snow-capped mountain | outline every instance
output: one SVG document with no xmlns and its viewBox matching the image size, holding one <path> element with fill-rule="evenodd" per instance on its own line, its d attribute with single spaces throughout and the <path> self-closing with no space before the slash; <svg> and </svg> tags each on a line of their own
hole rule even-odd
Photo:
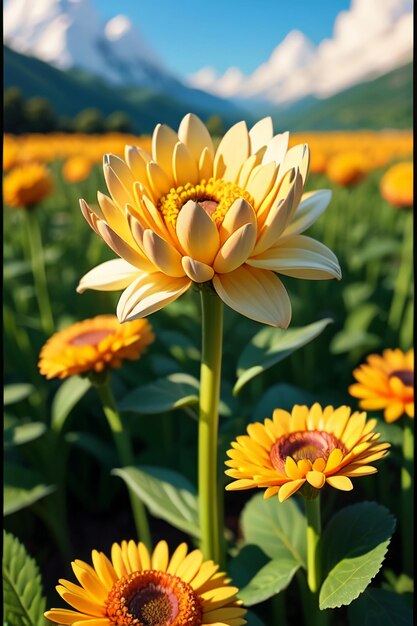
<svg viewBox="0 0 417 626">
<path fill-rule="evenodd" d="M 9 0 L 4 9 L 4 42 L 18 52 L 36 57 L 51 64 L 60 69 L 81 68 L 116 84 L 137 84 L 154 86 L 170 76 L 156 55 L 127 17 L 119 15 L 104 24 L 93 4 L 87 0 Z"/>
<path fill-rule="evenodd" d="M 291 31 L 275 49 L 268 60 L 249 75 L 245 75 L 236 68 L 230 68 L 221 76 L 212 67 L 206 67 L 188 77 L 189 84 L 220 96 L 242 101 L 260 100 L 277 105 L 286 105 L 309 96 L 323 98 L 328 97 L 361 82 L 384 74 L 411 61 L 413 48 L 413 0 L 352 0 L 350 9 L 339 14 L 336 19 L 332 38 L 323 41 L 316 47 L 299 31 Z"/>
</svg>

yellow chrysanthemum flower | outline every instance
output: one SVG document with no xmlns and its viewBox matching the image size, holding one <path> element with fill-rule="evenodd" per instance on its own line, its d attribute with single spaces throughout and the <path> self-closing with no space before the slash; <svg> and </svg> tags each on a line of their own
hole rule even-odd
<svg viewBox="0 0 417 626">
<path fill-rule="evenodd" d="M 311 238 L 301 235 L 322 213 L 330 200 L 330 192 L 326 190 L 302 195 L 309 165 L 308 145 L 297 145 L 288 150 L 288 133 L 273 136 L 272 120 L 266 117 L 248 131 L 244 121 L 234 125 L 221 140 L 216 150 L 205 126 L 195 115 L 187 114 L 181 122 L 177 133 L 165 125 L 158 125 L 152 135 L 152 155 L 140 148 L 126 146 L 125 162 L 112 154 L 104 158 L 104 174 L 111 197 L 98 192 L 99 210 L 81 200 L 81 209 L 87 221 L 120 258 L 98 266 L 81 279 L 78 292 L 88 289 L 125 289 L 118 303 L 117 314 L 122 322 L 151 314 L 179 297 L 194 283 L 211 283 L 218 295 L 226 304 L 247 317 L 274 326 L 288 327 L 291 315 L 291 306 L 287 292 L 276 273 L 307 279 L 327 279 L 341 276 L 338 260 L 327 247 Z"/>
<path fill-rule="evenodd" d="M 331 158 L 329 160 L 326 167 L 326 175 L 333 181 L 340 185 L 345 186 L 353 185 L 361 181 L 365 176 L 368 170 L 368 164 L 364 155 L 360 152 L 341 152 L 343 153 L 336 154 Z"/>
<path fill-rule="evenodd" d="M 380 185 L 380 190 L 382 197 L 395 207 L 403 208 L 411 208 L 413 204 L 413 162 L 406 162 L 398 163 L 387 170 L 381 180 Z"/>
<path fill-rule="evenodd" d="M 53 189 L 53 183 L 51 175 L 47 168 L 43 164 L 37 163 L 30 163 L 14 168 L 5 178 L 3 182 L 3 190 L 4 200 L 6 204 L 14 208 L 29 208 L 33 205 L 40 202 L 48 196 L 49 196 Z"/>
<path fill-rule="evenodd" d="M 54 608 L 44 613 L 48 619 L 59 624 L 78 626 L 85 624 L 92 626 L 199 626 L 207 624 L 214 626 L 239 626 L 247 623 L 244 617 L 246 611 L 236 596 L 238 589 L 230 585 L 230 581 L 213 561 L 204 561 L 200 549 L 189 553 L 185 543 L 181 543 L 170 558 L 167 543 L 160 540 L 151 555 L 143 543 L 136 544 L 133 540 L 112 544 L 111 561 L 101 552 L 92 551 L 92 566 L 80 560 L 72 561 L 72 568 L 80 585 L 61 579 L 56 589 L 65 601 L 76 610 Z"/>
<path fill-rule="evenodd" d="M 79 155 L 68 158 L 64 163 L 62 169 L 63 178 L 69 182 L 79 182 L 85 180 L 89 175 L 91 171 L 92 165 L 92 161 L 84 156 Z"/>
<path fill-rule="evenodd" d="M 295 405 L 291 413 L 280 409 L 274 411 L 272 419 L 266 419 L 263 424 L 258 422 L 250 424 L 247 428 L 248 435 L 239 436 L 227 453 L 230 458 L 226 463 L 230 468 L 225 473 L 236 480 L 225 487 L 229 490 L 238 490 L 259 487 L 266 487 L 264 497 L 268 498 L 278 494 L 279 502 L 285 500 L 304 486 L 318 490 L 327 484 L 339 490 L 350 491 L 353 487 L 350 477 L 364 476 L 378 471 L 370 463 L 386 455 L 390 444 L 378 442 L 380 435 L 372 431 L 378 421 L 374 419 L 366 421 L 366 413 L 351 413 L 351 409 L 345 405 L 335 409 L 331 406 L 323 408 L 317 403 L 311 407 Z"/>
<path fill-rule="evenodd" d="M 131 360 L 139 359 L 145 347 L 152 343 L 154 339 L 151 326 L 147 320 L 138 320 L 122 325 L 114 315 L 101 315 L 94 318 L 84 320 L 54 334 L 45 344 L 41 350 L 39 364 L 40 372 L 48 378 L 57 377 L 63 379 L 70 376 L 86 372 L 101 372 L 106 368 L 116 368 L 120 367 L 124 359 Z"/>
<path fill-rule="evenodd" d="M 414 350 L 411 349 L 405 353 L 398 349 L 385 349 L 382 355 L 372 354 L 367 357 L 367 362 L 353 371 L 353 376 L 358 382 L 349 387 L 349 392 L 352 396 L 360 399 L 359 405 L 363 408 L 369 410 L 377 410 L 384 409 L 384 417 L 387 422 L 395 421 L 404 415 L 414 418 Z"/>
</svg>

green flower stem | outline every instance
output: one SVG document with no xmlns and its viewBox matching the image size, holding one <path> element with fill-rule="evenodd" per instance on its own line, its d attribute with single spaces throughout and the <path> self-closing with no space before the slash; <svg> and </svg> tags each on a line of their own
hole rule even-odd
<svg viewBox="0 0 417 626">
<path fill-rule="evenodd" d="M 102 404 L 103 411 L 106 417 L 113 436 L 120 463 L 124 466 L 129 466 L 134 465 L 134 457 L 130 439 L 127 432 L 123 427 L 122 419 L 117 409 L 116 403 L 110 385 L 109 378 L 107 375 L 104 382 L 94 382 L 97 391 Z M 141 541 L 146 545 L 149 550 L 152 546 L 152 541 L 146 511 L 144 505 L 138 498 L 130 488 L 128 488 L 130 501 L 138 535 Z"/>
<path fill-rule="evenodd" d="M 403 454 L 401 474 L 402 502 L 402 534 L 403 572 L 411 575 L 413 568 L 413 490 L 413 469 L 414 445 L 413 420 L 404 416 L 403 443 L 402 450 Z"/>
<path fill-rule="evenodd" d="M 401 325 L 402 316 L 412 282 L 413 272 L 413 260 L 412 256 L 413 244 L 413 215 L 411 211 L 406 215 L 404 222 L 403 241 L 402 245 L 400 266 L 395 283 L 393 296 L 389 313 L 388 322 L 389 327 L 395 331 L 399 332 Z"/>
<path fill-rule="evenodd" d="M 201 365 L 198 458 L 199 514 L 201 533 L 201 548 L 205 559 L 211 559 L 215 562 L 222 564 L 221 536 L 223 538 L 223 520 L 220 520 L 218 502 L 218 468 L 217 457 L 218 435 L 218 411 L 220 388 L 222 348 L 223 314 L 223 304 L 218 296 L 207 290 L 201 289 L 202 322 L 202 358 Z"/>
<path fill-rule="evenodd" d="M 320 554 L 317 549 L 321 533 L 320 497 L 320 496 L 318 495 L 312 499 L 305 498 L 305 507 L 307 523 L 307 580 L 309 589 L 313 593 L 317 593 L 319 589 L 321 574 Z"/>
<path fill-rule="evenodd" d="M 30 253 L 33 277 L 40 315 L 41 324 L 44 331 L 47 335 L 52 335 L 55 329 L 47 285 L 44 255 L 40 228 L 37 216 L 33 207 L 24 211 L 26 218 L 27 237 Z"/>
</svg>

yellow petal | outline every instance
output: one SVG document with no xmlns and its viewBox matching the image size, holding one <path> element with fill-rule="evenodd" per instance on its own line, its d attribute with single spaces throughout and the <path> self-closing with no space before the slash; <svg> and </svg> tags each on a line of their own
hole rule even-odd
<svg viewBox="0 0 417 626">
<path fill-rule="evenodd" d="M 247 192 L 254 198 L 254 210 L 258 209 L 265 198 L 272 188 L 276 179 L 277 171 L 275 164 L 272 162 L 261 166 L 249 176 L 249 179 L 246 188 Z"/>
<path fill-rule="evenodd" d="M 104 553 L 99 552 L 96 550 L 92 550 L 92 559 L 94 567 L 99 577 L 105 586 L 109 590 L 117 579 L 117 575 L 110 561 Z"/>
<path fill-rule="evenodd" d="M 199 175 L 200 180 L 207 180 L 213 176 L 213 156 L 209 149 L 210 148 L 205 147 L 202 152 L 198 163 Z"/>
<path fill-rule="evenodd" d="M 308 173 L 310 161 L 310 154 L 308 144 L 301 144 L 290 148 L 286 154 L 279 171 L 278 178 L 279 179 L 283 178 L 287 172 L 293 168 L 298 168 L 302 177 L 303 185 L 305 184 Z"/>
<path fill-rule="evenodd" d="M 142 269 L 149 266 L 149 261 L 144 256 L 138 247 L 135 249 L 127 243 L 118 235 L 104 222 L 98 220 L 97 225 L 99 234 L 109 247 L 119 256 L 130 264 Z"/>
<path fill-rule="evenodd" d="M 216 151 L 213 168 L 215 178 L 222 178 L 228 181 L 235 182 L 239 174 L 242 165 L 249 155 L 249 135 L 247 130 L 246 123 L 243 121 L 237 123 L 229 129 L 223 137 Z"/>
<path fill-rule="evenodd" d="M 233 271 L 242 265 L 250 255 L 256 242 L 256 228 L 251 224 L 245 224 L 235 231 L 225 242 L 217 254 L 213 264 L 213 269 L 218 273 L 224 273 Z"/>
<path fill-rule="evenodd" d="M 306 193 L 302 196 L 301 201 L 294 213 L 293 217 L 283 233 L 281 238 L 291 237 L 300 233 L 306 230 L 317 220 L 327 207 L 331 199 L 332 193 L 330 190 L 318 190 L 320 191 Z"/>
<path fill-rule="evenodd" d="M 246 224 L 250 223 L 256 228 L 257 221 L 255 212 L 251 205 L 247 201 L 242 198 L 235 200 L 227 212 L 219 229 L 220 241 L 223 244 L 227 238 L 234 233 L 237 229 Z"/>
<path fill-rule="evenodd" d="M 176 576 L 185 582 L 190 582 L 194 578 L 203 562 L 203 553 L 199 550 L 194 550 L 187 556 L 179 566 L 177 570 Z"/>
<path fill-rule="evenodd" d="M 262 163 L 274 162 L 276 166 L 279 166 L 283 161 L 287 152 L 288 146 L 289 136 L 289 132 L 288 131 L 277 135 L 272 138 L 268 141 L 266 150 L 262 159 Z"/>
<path fill-rule="evenodd" d="M 182 563 L 186 556 L 188 551 L 187 543 L 181 543 L 176 549 L 173 554 L 171 558 L 168 566 L 166 572 L 172 575 L 175 575 L 180 564 Z"/>
<path fill-rule="evenodd" d="M 206 264 L 211 265 L 218 250 L 220 241 L 216 225 L 203 208 L 196 202 L 189 200 L 183 207 L 179 213 L 176 225 L 176 230 L 179 242 L 187 255 Z"/>
<path fill-rule="evenodd" d="M 339 448 L 335 448 L 337 449 L 332 450 L 327 460 L 326 466 L 325 469 L 326 474 L 332 471 L 339 466 L 343 458 L 343 453 Z"/>
<path fill-rule="evenodd" d="M 278 495 L 279 501 L 282 502 L 292 495 L 305 483 L 305 478 L 302 479 L 294 480 L 286 483 L 280 487 Z"/>
<path fill-rule="evenodd" d="M 144 151 L 143 149 L 129 145 L 125 146 L 125 158 L 128 165 L 136 181 L 140 181 L 144 183 L 148 181 L 146 166 L 147 163 L 151 160 L 151 156 Z"/>
<path fill-rule="evenodd" d="M 243 164 L 240 171 L 237 183 L 242 189 L 245 189 L 250 176 L 256 170 L 254 169 L 258 170 L 259 166 L 260 159 L 258 155 L 251 155 Z"/>
<path fill-rule="evenodd" d="M 272 139 L 273 133 L 273 127 L 272 118 L 269 116 L 260 120 L 250 129 L 249 133 L 251 150 L 251 154 L 256 153 L 260 148 L 264 146 Z"/>
<path fill-rule="evenodd" d="M 254 268 L 243 265 L 234 271 L 226 274 L 216 274 L 213 278 L 213 285 L 217 293 L 224 302 L 233 309 L 251 319 L 273 326 L 287 328 L 291 318 L 291 304 L 284 286 L 277 276 L 271 272 Z"/>
<path fill-rule="evenodd" d="M 315 488 L 317 489 L 321 489 L 325 483 L 326 478 L 325 475 L 321 472 L 317 472 L 319 471 L 312 470 L 306 474 L 306 478 L 309 483 Z"/>
<path fill-rule="evenodd" d="M 285 463 L 285 472 L 288 477 L 294 480 L 299 479 L 301 478 L 301 474 L 297 464 L 293 458 L 289 456 L 287 456 Z"/>
<path fill-rule="evenodd" d="M 111 196 L 118 207 L 122 210 L 127 203 L 133 203 L 134 200 L 133 195 L 133 189 L 128 189 L 124 183 L 119 178 L 105 159 L 103 167 L 103 171 L 106 183 Z"/>
<path fill-rule="evenodd" d="M 182 295 L 189 287 L 191 283 L 187 277 L 179 278 L 169 277 L 159 271 L 152 274 L 143 274 L 138 278 L 122 293 L 117 306 L 117 315 L 120 322 L 129 321 L 136 319 L 145 317 L 169 304 Z"/>
<path fill-rule="evenodd" d="M 173 181 L 173 152 L 178 140 L 178 136 L 170 127 L 163 124 L 158 124 L 155 129 L 152 136 L 152 156 L 154 160 L 164 172 L 172 184 Z"/>
<path fill-rule="evenodd" d="M 138 552 L 142 567 L 142 571 L 148 570 L 151 569 L 151 557 L 148 550 L 145 545 L 141 542 L 139 542 L 138 545 Z"/>
<path fill-rule="evenodd" d="M 182 259 L 182 266 L 186 274 L 193 282 L 198 283 L 203 283 L 211 280 L 214 275 L 214 271 L 212 267 L 206 264 L 196 260 L 188 256 L 184 256 Z"/>
<path fill-rule="evenodd" d="M 105 616 L 105 607 L 103 603 L 96 602 L 87 600 L 75 594 L 68 591 L 63 587 L 59 592 L 61 596 L 66 602 L 79 611 L 81 611 L 89 616 L 94 617 L 101 617 Z"/>
<path fill-rule="evenodd" d="M 175 248 L 151 230 L 148 229 L 143 232 L 143 242 L 144 250 L 146 254 L 159 270 L 169 276 L 176 277 L 180 277 L 184 276 L 184 271 L 181 262 L 181 256 Z"/>
<path fill-rule="evenodd" d="M 54 608 L 44 613 L 46 618 L 56 623 L 64 625 L 72 625 L 77 619 L 81 619 L 83 616 L 78 612 L 66 609 Z M 89 619 L 91 616 L 85 616 L 84 619 Z"/>
<path fill-rule="evenodd" d="M 196 115 L 192 114 L 187 114 L 181 122 L 178 131 L 178 136 L 181 142 L 185 144 L 196 161 L 199 162 L 200 156 L 203 150 L 207 148 L 210 155 L 213 157 L 214 153 L 213 143 L 209 132 L 206 127 Z"/>
<path fill-rule="evenodd" d="M 128 263 L 123 259 L 114 259 L 105 262 L 95 267 L 82 277 L 76 290 L 81 293 L 88 289 L 93 289 L 101 291 L 114 291 L 124 289 L 140 275 L 141 271 L 136 267 Z"/>
<path fill-rule="evenodd" d="M 140 571 L 142 569 L 138 551 L 137 544 L 131 539 L 128 543 L 128 558 L 130 566 L 130 570 L 133 572 Z"/>
<path fill-rule="evenodd" d="M 135 243 L 132 237 L 127 221 L 125 213 L 121 211 L 109 197 L 99 191 L 97 194 L 98 201 L 105 220 L 114 231 L 125 240 L 131 246 L 135 247 Z"/>
<path fill-rule="evenodd" d="M 147 172 L 150 186 L 155 198 L 159 198 L 164 195 L 168 192 L 172 185 L 173 181 L 172 177 L 167 175 L 163 169 L 154 161 L 150 161 L 147 165 Z"/>
<path fill-rule="evenodd" d="M 105 161 L 111 168 L 115 173 L 122 184 L 129 190 L 135 182 L 135 178 L 127 164 L 119 157 L 112 154 L 110 154 L 105 156 Z"/>
<path fill-rule="evenodd" d="M 326 482 L 331 486 L 339 490 L 345 491 L 349 491 L 353 489 L 353 485 L 350 479 L 346 476 L 333 476 L 331 477 L 326 477 Z"/>
<path fill-rule="evenodd" d="M 196 184 L 199 180 L 200 177 L 197 165 L 190 153 L 185 144 L 179 142 L 175 145 L 172 157 L 172 166 L 175 182 L 177 186 L 184 185 L 187 183 Z"/>
<path fill-rule="evenodd" d="M 169 555 L 168 546 L 167 542 L 162 540 L 156 546 L 152 555 L 151 564 L 152 569 L 157 570 L 165 573 L 168 566 L 169 560 Z"/>
</svg>

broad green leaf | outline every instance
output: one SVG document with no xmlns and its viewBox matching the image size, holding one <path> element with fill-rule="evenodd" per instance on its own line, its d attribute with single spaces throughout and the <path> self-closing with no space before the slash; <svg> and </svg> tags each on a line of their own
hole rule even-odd
<svg viewBox="0 0 417 626">
<path fill-rule="evenodd" d="M 411 607 L 404 602 L 399 594 L 394 592 L 383 589 L 368 588 L 358 599 L 351 603 L 348 610 L 349 622 L 352 626 L 387 626 L 412 626 L 413 622 L 413 613 Z"/>
<path fill-rule="evenodd" d="M 198 520 L 198 509 L 197 496 L 194 488 L 185 477 L 174 471 L 163 468 L 147 467 L 131 467 L 119 468 L 112 470 L 112 474 L 121 477 L 129 488 L 143 501 L 155 517 L 163 519 L 175 527 L 197 538 L 201 535 Z"/>
<path fill-rule="evenodd" d="M 24 546 L 11 534 L 4 531 L 3 536 L 3 555 L 2 568 L 3 572 L 4 618 L 9 626 L 43 626 L 47 623 L 43 616 L 46 606 L 46 601 L 43 595 L 41 577 L 37 564 L 27 553 Z"/>
<path fill-rule="evenodd" d="M 304 327 L 286 330 L 275 328 L 264 328 L 254 336 L 242 353 L 238 360 L 237 369 L 237 374 L 238 378 L 233 391 L 236 396 L 246 384 L 253 378 L 286 358 L 296 350 L 305 345 L 318 336 L 332 320 L 330 318 L 326 318 Z"/>
<path fill-rule="evenodd" d="M 391 569 L 384 568 L 383 573 L 384 578 L 386 579 L 387 583 L 382 583 L 382 587 L 386 589 L 391 590 L 399 594 L 406 593 L 414 593 L 414 579 L 409 576 L 405 574 L 400 574 L 397 576 Z"/>
<path fill-rule="evenodd" d="M 295 573 L 300 568 L 300 563 L 293 558 L 284 558 L 277 560 L 272 560 L 257 573 L 248 585 L 239 591 L 238 596 L 247 607 L 264 601 L 275 595 L 287 587 L 290 583 Z"/>
<path fill-rule="evenodd" d="M 69 414 L 76 405 L 91 387 L 91 383 L 88 378 L 83 378 L 76 376 L 72 376 L 62 383 L 54 397 L 51 409 L 51 426 L 54 431 L 58 433 L 61 431 Z"/>
<path fill-rule="evenodd" d="M 199 398 L 199 383 L 197 379 L 190 375 L 183 373 L 178 373 L 170 375 L 166 378 L 157 379 L 155 382 L 139 387 L 125 397 L 119 404 L 120 411 L 128 411 L 140 414 L 156 414 L 175 409 L 179 409 L 198 404 Z"/>
<path fill-rule="evenodd" d="M 323 534 L 321 543 L 323 553 L 325 578 L 320 590 L 319 601 L 320 609 L 334 608 L 349 604 L 363 592 L 378 572 L 384 559 L 395 525 L 395 519 L 385 507 L 373 502 L 364 502 L 346 507 L 332 517 Z"/>
<path fill-rule="evenodd" d="M 22 445 L 40 437 L 46 432 L 46 425 L 41 422 L 30 422 L 32 423 L 19 424 L 15 424 L 8 428 L 4 432 L 4 444 L 5 448 L 10 448 L 18 445 Z"/>
<path fill-rule="evenodd" d="M 355 349 L 360 348 L 363 353 L 376 348 L 381 344 L 381 338 L 375 334 L 360 330 L 342 330 L 334 336 L 330 344 L 330 352 L 333 354 L 340 354 L 347 353 Z"/>
<path fill-rule="evenodd" d="M 4 406 L 19 402 L 27 398 L 34 390 L 34 386 L 30 384 L 24 383 L 20 383 L 16 384 L 9 384 L 4 387 Z"/>
<path fill-rule="evenodd" d="M 266 554 L 256 545 L 251 544 L 249 545 L 245 545 L 236 556 L 228 563 L 228 573 L 232 579 L 234 585 L 241 589 L 248 585 L 249 583 L 259 570 L 267 564 L 270 560 Z"/>
<path fill-rule="evenodd" d="M 5 516 L 16 512 L 31 505 L 40 499 L 45 497 L 55 490 L 55 486 L 45 484 L 41 475 L 34 470 L 25 468 L 16 464 L 6 462 L 4 465 L 4 514 Z"/>
<path fill-rule="evenodd" d="M 366 241 L 366 246 L 362 246 L 353 252 L 350 259 L 350 265 L 352 269 L 358 269 L 362 267 L 370 261 L 398 254 L 400 247 L 400 242 L 395 239 L 380 238 L 376 239 Z"/>
<path fill-rule="evenodd" d="M 262 494 L 256 494 L 246 505 L 243 510 L 241 520 L 242 528 L 245 544 L 253 544 L 262 549 L 265 554 L 274 560 L 286 559 L 295 561 L 300 566 L 305 567 L 306 559 L 306 521 L 294 499 L 289 499 L 282 503 L 278 501 L 277 497 L 265 500 Z"/>
<path fill-rule="evenodd" d="M 343 299 L 347 310 L 349 311 L 355 308 L 364 302 L 370 299 L 374 290 L 373 286 L 367 283 L 356 282 L 347 285 L 342 291 Z"/>
</svg>

